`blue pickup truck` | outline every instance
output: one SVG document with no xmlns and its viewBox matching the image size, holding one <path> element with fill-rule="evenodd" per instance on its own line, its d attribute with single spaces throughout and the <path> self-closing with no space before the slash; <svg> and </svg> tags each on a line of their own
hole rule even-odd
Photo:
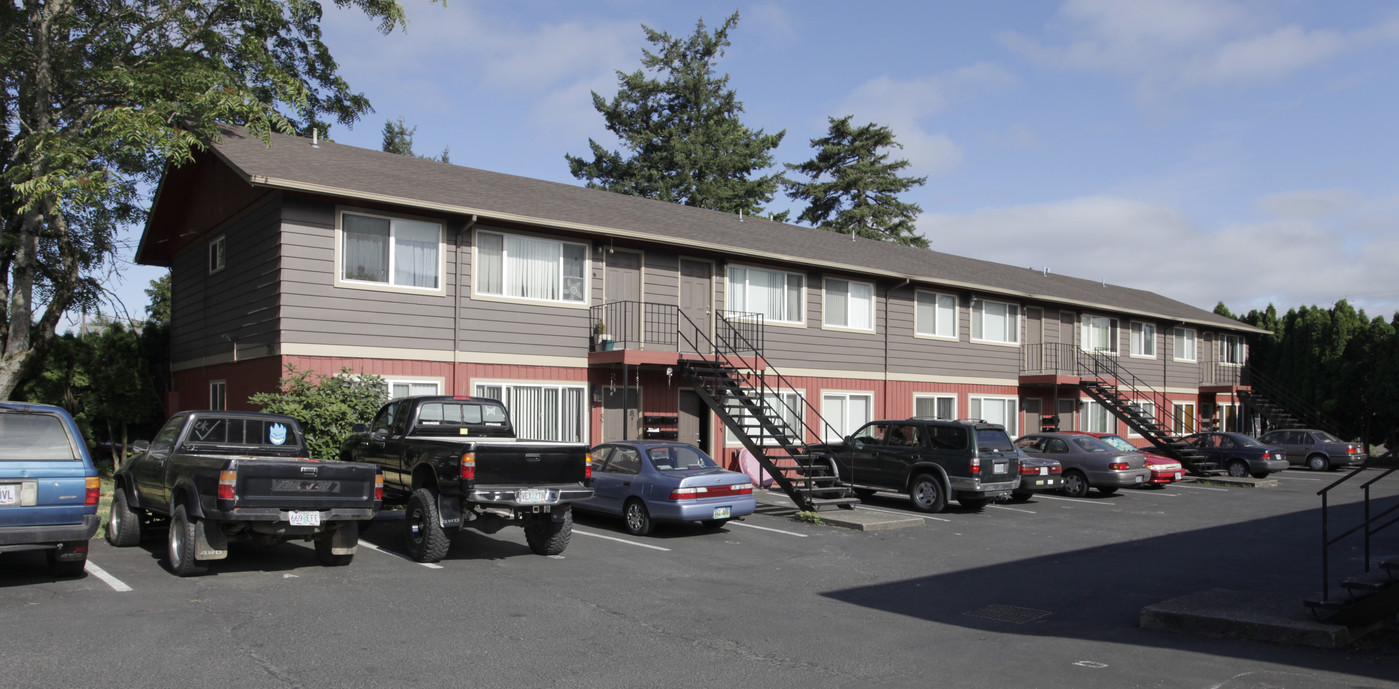
<svg viewBox="0 0 1399 689">
<path fill-rule="evenodd" d="M 100 523 L 97 511 L 100 490 L 98 475 L 75 423 L 67 410 L 50 405 L 0 401 L 0 553 L 31 550 L 46 550 L 50 572 L 57 577 L 76 577 L 84 572 L 90 540 Z"/>
</svg>

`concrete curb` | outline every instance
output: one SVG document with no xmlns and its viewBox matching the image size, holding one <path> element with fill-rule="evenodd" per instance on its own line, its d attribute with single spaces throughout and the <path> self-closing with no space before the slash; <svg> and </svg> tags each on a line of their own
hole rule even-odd
<svg viewBox="0 0 1399 689">
<path fill-rule="evenodd" d="M 822 525 L 861 531 L 876 531 L 915 527 L 925 525 L 926 521 L 920 517 L 857 509 L 852 510 L 840 509 L 824 509 L 817 513 Z M 799 511 L 794 503 L 783 492 L 759 489 L 753 492 L 758 503 L 757 512 L 777 516 L 788 516 L 795 519 Z"/>
<path fill-rule="evenodd" d="M 1320 648 L 1341 648 L 1356 638 L 1348 627 L 1315 621 L 1302 605 L 1300 599 L 1287 595 L 1215 589 L 1205 591 L 1172 599 L 1143 608 L 1138 622 L 1142 628 L 1225 638 L 1235 638 Z"/>
</svg>

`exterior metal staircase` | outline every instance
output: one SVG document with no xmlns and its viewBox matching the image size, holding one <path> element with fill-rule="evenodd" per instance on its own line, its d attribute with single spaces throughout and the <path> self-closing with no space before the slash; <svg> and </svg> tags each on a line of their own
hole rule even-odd
<svg viewBox="0 0 1399 689">
<path fill-rule="evenodd" d="M 1239 390 L 1238 395 L 1243 402 L 1266 419 L 1273 428 L 1311 428 L 1325 431 L 1341 438 L 1352 438 L 1347 429 L 1290 391 L 1286 386 L 1251 368 L 1245 371 L 1242 382 L 1247 386 Z"/>
<path fill-rule="evenodd" d="M 1317 618 L 1326 622 L 1366 630 L 1395 619 L 1399 612 L 1399 550 L 1393 550 L 1396 540 L 1381 542 L 1374 537 L 1382 530 L 1399 522 L 1399 501 L 1383 508 L 1383 503 L 1372 499 L 1371 486 L 1399 471 L 1399 467 L 1390 468 L 1375 475 L 1373 471 L 1366 471 L 1375 464 L 1373 460 L 1320 490 L 1322 527 L 1321 561 L 1322 565 L 1322 592 L 1303 600 Z M 1331 534 L 1332 506 L 1329 501 L 1330 495 L 1342 484 L 1366 474 L 1374 476 L 1359 486 L 1363 493 L 1360 522 L 1336 535 Z M 1331 591 L 1331 548 L 1358 534 L 1363 539 L 1363 572 L 1355 573 L 1340 580 L 1341 591 Z M 1376 543 L 1388 543 L 1391 549 L 1386 556 L 1375 554 Z"/>
<path fill-rule="evenodd" d="M 1162 454 L 1178 460 L 1189 473 L 1198 476 L 1207 475 L 1218 468 L 1205 455 L 1188 444 L 1172 430 L 1177 427 L 1189 427 L 1183 419 L 1176 419 L 1174 410 L 1164 403 L 1166 398 L 1120 366 L 1112 357 L 1100 353 L 1080 351 L 1077 358 L 1082 376 L 1079 383 L 1080 389 L 1156 447 Z M 1136 399 L 1156 400 L 1155 413 L 1149 413 L 1131 400 Z"/>
<path fill-rule="evenodd" d="M 681 357 L 680 371 L 693 385 L 699 396 L 741 442 L 779 487 L 805 512 L 833 505 L 851 510 L 858 501 L 851 488 L 840 481 L 834 465 L 809 453 L 805 438 L 822 436 L 819 430 L 829 426 L 811 404 L 801 399 L 804 410 L 783 411 L 786 405 L 778 391 L 795 389 L 781 375 L 768 368 L 755 332 L 761 332 L 761 316 L 754 314 L 716 314 L 716 334 L 712 341 L 683 311 L 680 335 L 691 352 L 714 352 Z M 819 429 L 806 424 L 808 416 L 820 420 Z"/>
</svg>

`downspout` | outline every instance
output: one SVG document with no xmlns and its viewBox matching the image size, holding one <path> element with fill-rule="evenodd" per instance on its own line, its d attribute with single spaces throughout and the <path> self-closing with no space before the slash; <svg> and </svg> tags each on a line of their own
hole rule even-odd
<svg viewBox="0 0 1399 689">
<path fill-rule="evenodd" d="M 478 222 L 478 215 L 472 214 L 469 221 L 463 229 L 458 232 L 456 246 L 456 261 L 455 290 L 453 306 L 453 363 L 451 375 L 451 386 L 452 394 L 470 394 L 471 390 L 463 391 L 458 388 L 458 372 L 460 360 L 460 325 L 462 302 L 462 294 L 464 290 L 463 271 L 464 254 L 469 250 L 470 238 L 470 233 Z"/>
</svg>

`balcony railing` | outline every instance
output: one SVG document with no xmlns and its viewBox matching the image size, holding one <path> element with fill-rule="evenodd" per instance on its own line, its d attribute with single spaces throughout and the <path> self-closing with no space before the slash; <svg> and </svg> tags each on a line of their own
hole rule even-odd
<svg viewBox="0 0 1399 689">
<path fill-rule="evenodd" d="M 678 305 L 628 301 L 615 301 L 591 307 L 589 324 L 593 351 L 616 350 L 640 350 L 676 352 L 683 348 L 687 352 L 699 343 L 704 347 L 715 341 L 724 342 L 729 349 L 746 350 L 748 354 L 759 354 L 764 346 L 764 326 L 761 314 L 743 312 L 721 311 L 712 320 L 706 310 L 699 319 L 692 316 L 682 318 Z M 707 355 L 713 352 L 693 352 Z"/>
</svg>

